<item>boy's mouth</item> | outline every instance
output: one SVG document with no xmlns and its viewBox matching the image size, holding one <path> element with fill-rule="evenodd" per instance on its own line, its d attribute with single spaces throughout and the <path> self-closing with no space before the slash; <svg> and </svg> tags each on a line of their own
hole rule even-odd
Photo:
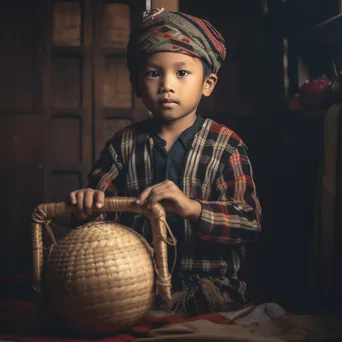
<svg viewBox="0 0 342 342">
<path fill-rule="evenodd" d="M 171 109 L 179 104 L 175 99 L 171 98 L 164 98 L 159 101 L 160 107 L 164 108 L 165 109 Z"/>
<path fill-rule="evenodd" d="M 175 103 L 173 104 L 178 104 L 178 101 L 177 101 L 172 98 L 164 98 L 159 101 L 161 104 L 170 104 Z"/>
</svg>

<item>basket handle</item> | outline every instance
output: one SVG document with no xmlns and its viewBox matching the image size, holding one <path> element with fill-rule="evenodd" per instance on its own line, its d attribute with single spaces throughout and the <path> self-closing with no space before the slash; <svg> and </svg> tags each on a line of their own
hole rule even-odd
<svg viewBox="0 0 342 342">
<path fill-rule="evenodd" d="M 146 206 L 138 206 L 136 203 L 136 198 L 126 197 L 116 197 L 114 198 L 105 198 L 104 204 L 102 208 L 93 207 L 92 212 L 131 212 L 143 214 L 149 218 L 151 223 L 153 238 L 153 247 L 154 245 L 157 278 L 156 285 L 161 298 L 166 303 L 171 302 L 171 276 L 168 269 L 167 250 L 167 237 L 166 218 L 165 211 L 162 205 L 158 203 L 154 204 L 149 210 Z M 31 224 L 32 234 L 33 260 L 34 284 L 36 291 L 40 292 L 41 280 L 43 268 L 43 250 L 42 227 L 48 221 L 56 216 L 73 212 L 77 209 L 66 202 L 57 202 L 55 203 L 44 203 L 37 206 L 33 211 Z"/>
</svg>

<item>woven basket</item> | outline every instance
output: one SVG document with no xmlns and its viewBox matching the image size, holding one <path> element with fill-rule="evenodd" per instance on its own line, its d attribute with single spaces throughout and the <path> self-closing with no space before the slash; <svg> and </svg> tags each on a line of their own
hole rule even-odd
<svg viewBox="0 0 342 342">
<path fill-rule="evenodd" d="M 134 198 L 107 198 L 102 209 L 92 209 L 99 212 L 112 212 L 125 211 L 143 214 L 151 220 L 154 252 L 143 237 L 128 227 L 112 222 L 92 222 L 81 226 L 70 232 L 57 243 L 47 223 L 51 218 L 74 211 L 74 207 L 64 202 L 41 204 L 33 212 L 32 220 L 34 288 L 38 294 L 38 309 L 46 324 L 51 324 L 53 320 L 73 331 L 98 334 L 111 333 L 133 325 L 151 308 L 156 292 L 165 305 L 171 301 L 171 277 L 168 269 L 167 254 L 167 227 L 164 208 L 159 203 L 150 208 L 136 206 Z M 47 228 L 53 242 L 48 259 L 44 263 L 42 226 Z"/>
</svg>

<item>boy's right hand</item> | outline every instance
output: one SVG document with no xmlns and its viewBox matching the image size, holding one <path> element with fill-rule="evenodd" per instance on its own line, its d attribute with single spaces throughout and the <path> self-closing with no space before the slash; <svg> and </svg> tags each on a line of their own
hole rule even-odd
<svg viewBox="0 0 342 342">
<path fill-rule="evenodd" d="M 95 203 L 97 209 L 103 207 L 105 195 L 103 191 L 88 188 L 86 189 L 79 189 L 74 191 L 70 193 L 69 198 L 72 205 L 76 205 L 76 210 L 75 214 L 79 219 L 84 220 L 92 214 L 92 209 Z"/>
</svg>

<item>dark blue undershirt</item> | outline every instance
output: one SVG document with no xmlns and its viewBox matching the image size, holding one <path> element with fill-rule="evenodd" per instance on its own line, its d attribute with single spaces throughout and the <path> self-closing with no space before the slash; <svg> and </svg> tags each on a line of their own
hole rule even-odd
<svg viewBox="0 0 342 342">
<path fill-rule="evenodd" d="M 185 165 L 185 161 L 186 153 L 194 135 L 201 127 L 204 121 L 202 117 L 197 116 L 196 120 L 193 125 L 182 132 L 169 151 L 166 150 L 166 141 L 156 134 L 153 135 L 154 144 L 153 153 L 154 180 L 154 184 L 162 183 L 165 180 L 169 180 L 173 182 L 182 190 L 183 186 L 181 183 L 181 174 Z M 178 241 L 181 242 L 180 240 L 182 235 L 181 233 L 184 228 L 184 219 L 175 213 L 167 213 L 167 221 L 173 233 Z M 169 254 L 169 263 L 172 264 L 173 256 Z M 169 248 L 169 251 L 174 250 Z"/>
<path fill-rule="evenodd" d="M 153 135 L 154 143 L 153 155 L 154 165 L 154 183 L 157 184 L 167 179 L 172 181 L 181 188 L 180 180 L 181 174 L 185 161 L 184 159 L 188 146 L 194 135 L 201 127 L 203 123 L 203 118 L 197 116 L 196 120 L 193 125 L 182 132 L 169 151 L 166 150 L 166 141 L 156 134 Z"/>
</svg>

